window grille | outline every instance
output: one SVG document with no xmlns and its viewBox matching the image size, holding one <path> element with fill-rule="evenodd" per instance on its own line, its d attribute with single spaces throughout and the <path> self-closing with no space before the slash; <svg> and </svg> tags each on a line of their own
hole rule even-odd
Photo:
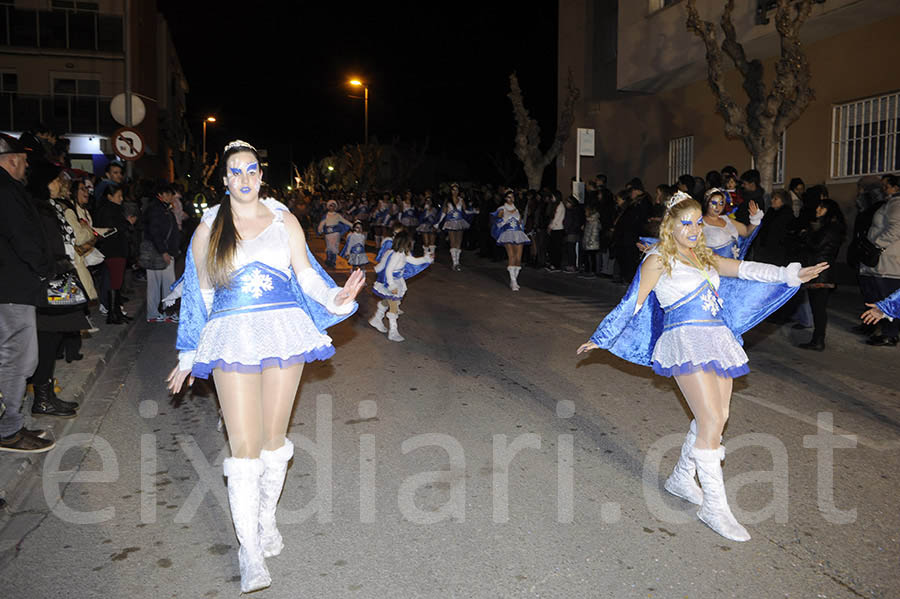
<svg viewBox="0 0 900 599">
<path fill-rule="evenodd" d="M 693 173 L 693 148 L 694 136 L 684 136 L 686 137 L 675 138 L 669 141 L 669 161 L 668 165 L 669 179 L 669 184 L 674 184 L 679 176 Z"/>
<path fill-rule="evenodd" d="M 900 92 L 878 96 L 834 106 L 833 111 L 832 145 L 831 152 L 831 178 L 843 178 L 897 172 L 900 168 L 900 137 L 898 137 L 898 125 L 900 125 Z"/>
</svg>

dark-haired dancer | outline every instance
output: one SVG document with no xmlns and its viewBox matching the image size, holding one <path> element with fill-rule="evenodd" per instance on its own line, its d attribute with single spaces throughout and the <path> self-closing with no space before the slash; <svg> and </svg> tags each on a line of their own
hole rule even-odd
<svg viewBox="0 0 900 599">
<path fill-rule="evenodd" d="M 377 306 L 376 314 L 369 320 L 370 325 L 383 333 L 388 333 L 388 340 L 400 342 L 406 340 L 399 334 L 397 322 L 400 314 L 400 304 L 407 290 L 406 279 L 411 278 L 432 264 L 434 257 L 431 253 L 421 257 L 412 257 L 413 239 L 409 231 L 403 230 L 394 234 L 392 248 L 386 251 L 375 268 L 377 280 L 373 286 L 373 293 L 382 299 Z M 383 321 L 386 312 L 390 328 L 385 328 Z"/>
<path fill-rule="evenodd" d="M 621 303 L 603 320 L 589 341 L 578 348 L 578 353 L 603 348 L 633 363 L 651 366 L 658 375 L 674 377 L 694 416 L 678 462 L 664 487 L 671 493 L 700 506 L 698 517 L 719 534 L 734 541 L 747 541 L 751 537 L 732 514 L 726 498 L 721 462 L 725 455 L 720 436 L 728 419 L 733 378 L 749 373 L 748 360 L 738 337 L 787 301 L 802 283 L 811 280 L 828 267 L 827 262 L 804 268 L 797 263 L 784 267 L 724 258 L 713 253 L 704 241 L 701 206 L 689 196 L 680 192 L 671 198 L 660 228 L 660 241 L 647 255 Z M 697 484 L 694 475 L 698 475 L 702 489 Z"/>
<path fill-rule="evenodd" d="M 179 363 L 168 376 L 169 390 L 178 392 L 187 378 L 213 376 L 232 454 L 223 464 L 233 522 L 240 545 L 239 556 L 242 592 L 249 592 L 270 586 L 271 579 L 263 558 L 280 554 L 284 542 L 276 527 L 275 508 L 283 486 L 287 465 L 293 454 L 293 444 L 285 437 L 304 362 L 329 358 L 335 351 L 325 329 L 345 319 L 356 310 L 355 298 L 365 282 L 361 271 L 354 271 L 343 288 L 337 287 L 310 254 L 301 225 L 285 206 L 274 200 L 258 198 L 263 175 L 257 151 L 244 141 L 228 143 L 224 151 L 225 181 L 229 194 L 220 205 L 206 212 L 194 235 L 186 262 L 178 337 Z"/>
<path fill-rule="evenodd" d="M 523 246 L 531 243 L 529 237 L 525 234 L 522 219 L 518 210 L 515 205 L 515 195 L 512 190 L 508 190 L 505 195 L 505 204 L 491 214 L 494 221 L 491 232 L 497 244 L 506 248 L 508 259 L 508 269 L 510 280 L 510 287 L 512 291 L 519 291 L 519 286 L 516 278 L 521 270 L 521 263 Z"/>
</svg>

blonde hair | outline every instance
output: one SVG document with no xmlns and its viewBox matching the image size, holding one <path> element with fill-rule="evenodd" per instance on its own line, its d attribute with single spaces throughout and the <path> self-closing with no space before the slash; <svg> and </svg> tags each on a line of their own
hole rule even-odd
<svg viewBox="0 0 900 599">
<path fill-rule="evenodd" d="M 680 226 L 683 215 L 692 210 L 697 211 L 702 216 L 701 206 L 695 199 L 685 199 L 669 207 L 661 223 L 658 247 L 666 274 L 671 276 L 672 264 L 679 254 L 674 234 L 675 227 Z M 717 257 L 707 245 L 701 228 L 697 244 L 693 250 L 693 255 L 698 262 L 697 266 L 701 266 L 707 269 L 717 268 Z"/>
</svg>

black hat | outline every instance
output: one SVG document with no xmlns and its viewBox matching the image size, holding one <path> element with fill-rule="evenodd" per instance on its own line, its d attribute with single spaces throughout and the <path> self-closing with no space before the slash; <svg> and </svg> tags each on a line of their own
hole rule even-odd
<svg viewBox="0 0 900 599">
<path fill-rule="evenodd" d="M 25 153 L 31 150 L 16 138 L 4 133 L 0 133 L 0 155 L 7 154 L 14 154 Z"/>
</svg>

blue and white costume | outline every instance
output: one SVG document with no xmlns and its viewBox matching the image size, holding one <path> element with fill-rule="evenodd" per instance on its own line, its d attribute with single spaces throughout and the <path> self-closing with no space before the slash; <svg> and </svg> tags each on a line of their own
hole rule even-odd
<svg viewBox="0 0 900 599">
<path fill-rule="evenodd" d="M 327 328 L 347 318 L 357 310 L 356 301 L 337 306 L 333 302 L 340 289 L 318 264 L 307 246 L 307 254 L 312 267 L 295 275 L 292 268 L 288 233 L 284 224 L 285 206 L 272 199 L 262 199 L 262 203 L 274 213 L 273 222 L 255 238 L 238 242 L 231 285 L 213 290 L 201 290 L 192 252 L 189 247 L 183 279 L 183 292 L 176 346 L 180 353 L 179 360 L 181 370 L 190 369 L 194 377 L 207 378 L 214 368 L 254 374 L 270 366 L 285 367 L 298 363 L 327 359 L 334 354 L 331 338 L 325 333 Z M 219 207 L 215 206 L 205 213 L 201 221 L 211 226 Z"/>
<path fill-rule="evenodd" d="M 475 211 L 466 209 L 464 201 L 460 198 L 455 205 L 451 204 L 449 200 L 450 209 L 442 213 L 440 221 L 441 228 L 446 231 L 463 231 L 470 228 L 470 220 Z"/>
<path fill-rule="evenodd" d="M 440 219 L 440 213 L 437 208 L 432 206 L 431 208 L 424 210 L 419 214 L 418 224 L 416 231 L 421 234 L 436 232 L 436 225 Z"/>
<path fill-rule="evenodd" d="M 386 252 L 391 251 L 393 244 L 393 237 L 384 237 L 382 240 L 381 245 L 375 259 L 376 264 L 381 262 Z"/>
<path fill-rule="evenodd" d="M 514 244 L 518 245 L 529 244 L 532 242 L 524 231 L 524 226 L 521 219 L 520 213 L 514 205 L 505 204 L 491 214 L 492 218 L 492 224 L 491 233 L 496 241 L 497 245 Z M 504 212 L 502 218 L 497 217 L 500 211 Z"/>
<path fill-rule="evenodd" d="M 758 225 L 747 238 L 740 236 L 731 218 L 723 216 L 725 227 L 719 227 L 704 223 L 703 231 L 707 246 L 716 254 L 726 258 L 743 259 L 756 235 L 759 230 Z M 753 220 L 761 220 L 760 217 Z"/>
<path fill-rule="evenodd" d="M 889 319 L 900 318 L 900 289 L 887 297 L 875 303 L 875 304 Z"/>
<path fill-rule="evenodd" d="M 371 223 L 375 226 L 387 226 L 390 221 L 390 211 L 389 207 L 383 207 L 385 208 L 378 209 L 372 214 L 371 219 Z"/>
<path fill-rule="evenodd" d="M 653 290 L 641 306 L 636 303 L 641 274 L 639 270 L 621 303 L 606 316 L 590 339 L 596 345 L 636 364 L 651 366 L 656 373 L 665 376 L 683 375 L 702 370 L 733 378 L 748 373 L 747 357 L 742 347 L 741 334 L 753 327 L 789 300 L 799 288 L 799 262 L 783 267 L 743 261 L 738 269 L 740 278 L 720 277 L 713 268 L 705 272 L 676 260 L 669 275 L 663 272 Z M 659 254 L 654 247 L 647 255 Z"/>
<path fill-rule="evenodd" d="M 411 229 L 416 227 L 419 225 L 419 221 L 416 210 L 408 203 L 404 201 L 402 210 L 399 221 L 405 226 Z"/>
<path fill-rule="evenodd" d="M 334 213 L 327 213 L 320 222 L 317 229 L 319 234 L 324 236 L 326 243 L 326 264 L 334 267 L 340 247 L 340 240 L 341 236 L 352 228 L 351 224 L 344 219 L 340 214 Z"/>
<path fill-rule="evenodd" d="M 388 250 L 376 266 L 376 281 L 373 286 L 373 293 L 382 299 L 401 301 L 407 290 L 406 279 L 410 278 L 421 272 L 433 263 L 433 256 L 414 257 L 409 255 Z"/>
<path fill-rule="evenodd" d="M 346 259 L 351 266 L 359 266 L 370 263 L 365 250 L 365 244 L 367 237 L 365 233 L 360 233 L 352 232 L 347 237 L 345 245 L 340 255 Z"/>
</svg>

